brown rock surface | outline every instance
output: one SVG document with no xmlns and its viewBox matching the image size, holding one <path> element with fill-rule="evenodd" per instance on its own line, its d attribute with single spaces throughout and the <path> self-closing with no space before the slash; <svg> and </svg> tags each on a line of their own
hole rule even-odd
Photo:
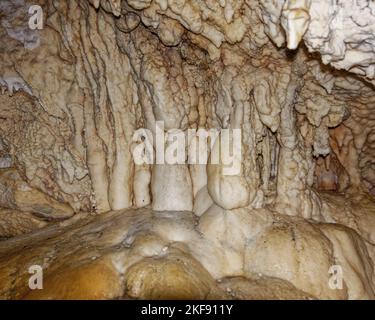
<svg viewBox="0 0 375 320">
<path fill-rule="evenodd" d="M 201 217 L 205 221 L 198 232 L 191 213 L 153 212 L 149 208 L 106 213 L 99 216 L 84 217 L 49 226 L 38 231 L 0 242 L 0 277 L 1 285 L 0 297 L 8 299 L 118 299 L 122 298 L 153 299 L 220 299 L 243 298 L 247 299 L 372 298 L 374 294 L 372 282 L 373 268 L 371 257 L 374 253 L 372 245 L 364 243 L 353 230 L 329 224 L 308 223 L 300 219 L 295 220 L 288 217 L 269 216 L 264 223 L 264 211 L 253 211 L 243 210 L 236 213 L 227 212 L 226 222 L 222 227 L 228 230 L 237 230 L 235 237 L 229 238 L 230 233 L 221 233 L 215 224 L 217 219 L 223 221 L 219 214 L 212 217 Z M 329 266 L 335 262 L 344 266 L 344 290 L 332 290 L 329 286 Z M 31 276 L 28 271 L 31 265 L 40 265 L 43 269 L 43 290 L 30 290 L 27 284 Z M 211 219 L 212 223 L 208 225 L 206 219 Z M 231 280 L 226 277 L 238 277 Z"/>
<path fill-rule="evenodd" d="M 30 232 L 37 229 L 45 227 L 47 224 L 47 222 L 42 220 L 29 212 L 23 212 L 11 209 L 4 209 L 0 208 L 0 238 L 10 238 L 22 234 Z"/>
</svg>

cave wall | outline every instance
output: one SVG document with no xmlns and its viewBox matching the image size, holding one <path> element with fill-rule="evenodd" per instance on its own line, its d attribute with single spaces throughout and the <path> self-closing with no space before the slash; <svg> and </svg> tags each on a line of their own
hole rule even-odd
<svg viewBox="0 0 375 320">
<path fill-rule="evenodd" d="M 343 298 L 373 297 L 373 232 L 372 203 L 375 192 L 375 142 L 374 43 L 373 35 L 375 4 L 371 1 L 278 1 L 232 0 L 182 1 L 150 0 L 32 1 L 43 9 L 43 29 L 28 29 L 28 0 L 1 2 L 0 82 L 0 207 L 18 211 L 15 223 L 9 218 L 8 211 L 0 211 L 4 218 L 1 237 L 6 238 L 43 227 L 51 221 L 60 221 L 85 212 L 100 213 L 117 210 L 146 208 L 158 212 L 192 212 L 201 219 L 199 229 L 214 245 L 218 258 L 217 267 L 207 262 L 199 246 L 189 251 L 214 278 L 262 273 L 289 281 L 299 289 L 318 297 Z M 225 164 L 195 164 L 189 151 L 198 141 L 198 132 L 187 143 L 183 164 L 136 164 L 133 151 L 144 144 L 145 133 L 155 138 L 159 130 L 165 135 L 164 147 L 170 144 L 177 129 L 185 133 L 191 130 L 241 129 L 241 138 L 230 136 L 229 147 L 240 143 L 239 171 L 228 176 Z M 306 278 L 315 276 L 336 260 L 342 262 L 353 276 L 343 297 L 324 291 L 322 282 L 314 286 Z M 318 252 L 317 260 L 325 267 L 313 271 L 314 265 L 306 258 L 285 261 L 287 273 L 273 268 L 279 239 L 288 253 L 290 232 L 299 234 L 299 242 L 310 259 Z M 146 231 L 154 232 L 165 241 L 175 241 L 172 235 L 145 226 Z M 228 237 L 225 231 L 234 228 L 241 231 L 237 239 Z M 297 263 L 302 263 L 307 276 L 298 276 Z M 218 139 L 212 142 L 212 153 L 221 147 Z M 257 236 L 254 248 L 243 243 Z M 263 248 L 262 239 L 267 239 L 274 244 Z M 231 258 L 236 261 L 226 267 L 225 260 Z M 346 249 L 355 263 L 348 263 Z M 142 213 L 140 219 L 148 219 L 148 214 Z M 198 242 L 195 234 L 188 241 Z M 343 226 L 337 227 L 327 224 L 333 222 Z M 205 249 L 214 251 L 207 243 Z M 343 196 L 339 202 L 335 195 Z"/>
<path fill-rule="evenodd" d="M 2 97 L 4 106 L 1 129 L 15 165 L 29 183 L 57 200 L 68 203 L 74 210 L 96 210 L 100 212 L 143 205 L 135 200 L 152 197 L 158 203 L 157 185 L 164 182 L 153 179 L 163 167 L 138 167 L 133 164 L 131 151 L 134 146 L 133 134 L 136 129 L 146 128 L 155 133 L 155 121 L 164 121 L 165 130 L 240 127 L 243 131 L 244 158 L 242 171 L 246 181 L 241 182 L 246 190 L 251 190 L 249 198 L 242 201 L 244 206 L 270 192 L 272 188 L 269 181 L 277 177 L 276 205 L 307 217 L 319 215 L 319 203 L 308 189 L 314 184 L 315 157 L 335 157 L 349 180 L 344 187 L 366 183 L 369 190 L 373 188 L 373 170 L 367 164 L 371 155 L 371 123 L 363 133 L 358 123 L 372 120 L 364 114 L 371 111 L 372 87 L 349 74 L 337 72 L 323 65 L 302 47 L 297 53 L 276 49 L 267 36 L 275 29 L 287 28 L 286 38 L 293 36 L 287 25 L 293 25 L 293 14 L 289 24 L 284 21 L 294 11 L 308 9 L 308 0 L 291 9 L 285 2 L 278 26 L 267 21 L 276 21 L 272 15 L 267 18 L 268 3 L 251 1 L 194 3 L 140 2 L 107 2 L 86 3 L 70 1 L 66 3 L 41 2 L 45 18 L 45 27 L 30 34 L 21 27 L 29 15 L 9 16 L 2 31 L 9 41 L 3 42 L 1 73 L 5 89 L 17 98 Z M 194 168 L 181 166 L 177 171 L 189 188 L 182 193 L 197 191 L 194 182 L 204 188 L 204 177 L 193 177 Z M 23 5 L 23 1 L 17 1 L 4 8 L 10 12 L 23 12 L 14 8 Z M 16 123 L 29 123 L 20 130 L 14 130 Z M 280 46 L 283 32 L 279 32 L 280 39 L 270 38 Z M 304 38 L 309 48 L 310 28 Z M 352 142 L 342 136 L 342 130 L 352 137 Z M 332 180 L 339 179 L 340 173 L 334 171 Z M 350 151 L 341 151 L 343 142 Z M 310 27 L 316 26 L 312 15 Z M 26 98 L 16 90 L 28 93 Z M 192 204 L 187 203 L 185 207 L 191 210 Z M 155 207 L 165 208 L 163 202 Z M 315 1 L 310 14 L 315 12 Z M 181 187 L 176 183 L 175 193 Z M 208 188 L 211 196 L 216 192 Z M 271 167 L 278 171 L 271 173 Z"/>
</svg>

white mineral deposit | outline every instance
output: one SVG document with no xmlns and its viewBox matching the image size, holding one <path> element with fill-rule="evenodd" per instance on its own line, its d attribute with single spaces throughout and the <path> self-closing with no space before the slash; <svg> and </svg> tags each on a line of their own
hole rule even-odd
<svg viewBox="0 0 375 320">
<path fill-rule="evenodd" d="M 93 0 L 1 0 L 0 5 L 0 299 L 363 299 L 375 298 L 375 0 Z M 152 314 L 151 304 L 145 312 Z"/>
</svg>

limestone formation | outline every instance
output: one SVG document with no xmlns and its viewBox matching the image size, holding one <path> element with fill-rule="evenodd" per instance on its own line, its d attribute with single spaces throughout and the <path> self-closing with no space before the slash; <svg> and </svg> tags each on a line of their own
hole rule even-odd
<svg viewBox="0 0 375 320">
<path fill-rule="evenodd" d="M 82 0 L 3 0 L 0 6 L 0 299 L 375 299 L 375 2 L 347 0 Z M 36 267 L 43 271 L 43 290 L 29 287 L 30 268 Z"/>
</svg>

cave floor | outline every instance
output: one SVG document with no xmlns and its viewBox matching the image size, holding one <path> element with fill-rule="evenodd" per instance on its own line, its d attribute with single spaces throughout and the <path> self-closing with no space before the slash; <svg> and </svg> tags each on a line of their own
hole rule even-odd
<svg viewBox="0 0 375 320">
<path fill-rule="evenodd" d="M 375 216 L 372 199 L 362 197 L 359 201 L 325 192 L 322 196 L 327 217 L 333 223 L 321 223 L 278 214 L 266 209 L 239 209 L 227 211 L 213 205 L 200 219 L 189 212 L 155 212 L 147 208 L 143 209 L 114 211 L 98 215 L 82 213 L 64 221 L 57 222 L 39 230 L 0 242 L 0 297 L 4 299 L 275 299 L 354 298 L 371 298 L 373 293 L 368 275 L 373 275 L 371 260 L 357 262 L 361 255 L 354 253 L 366 251 L 365 256 L 373 256 L 373 230 Z M 321 271 L 336 263 L 342 264 L 351 278 L 351 284 L 338 292 L 327 287 L 329 273 Z M 33 272 L 28 269 L 33 266 L 41 266 L 43 273 L 43 290 L 31 290 L 28 285 Z M 350 253 L 350 259 L 344 254 L 343 247 Z M 359 274 L 357 280 L 352 274 Z"/>
</svg>

